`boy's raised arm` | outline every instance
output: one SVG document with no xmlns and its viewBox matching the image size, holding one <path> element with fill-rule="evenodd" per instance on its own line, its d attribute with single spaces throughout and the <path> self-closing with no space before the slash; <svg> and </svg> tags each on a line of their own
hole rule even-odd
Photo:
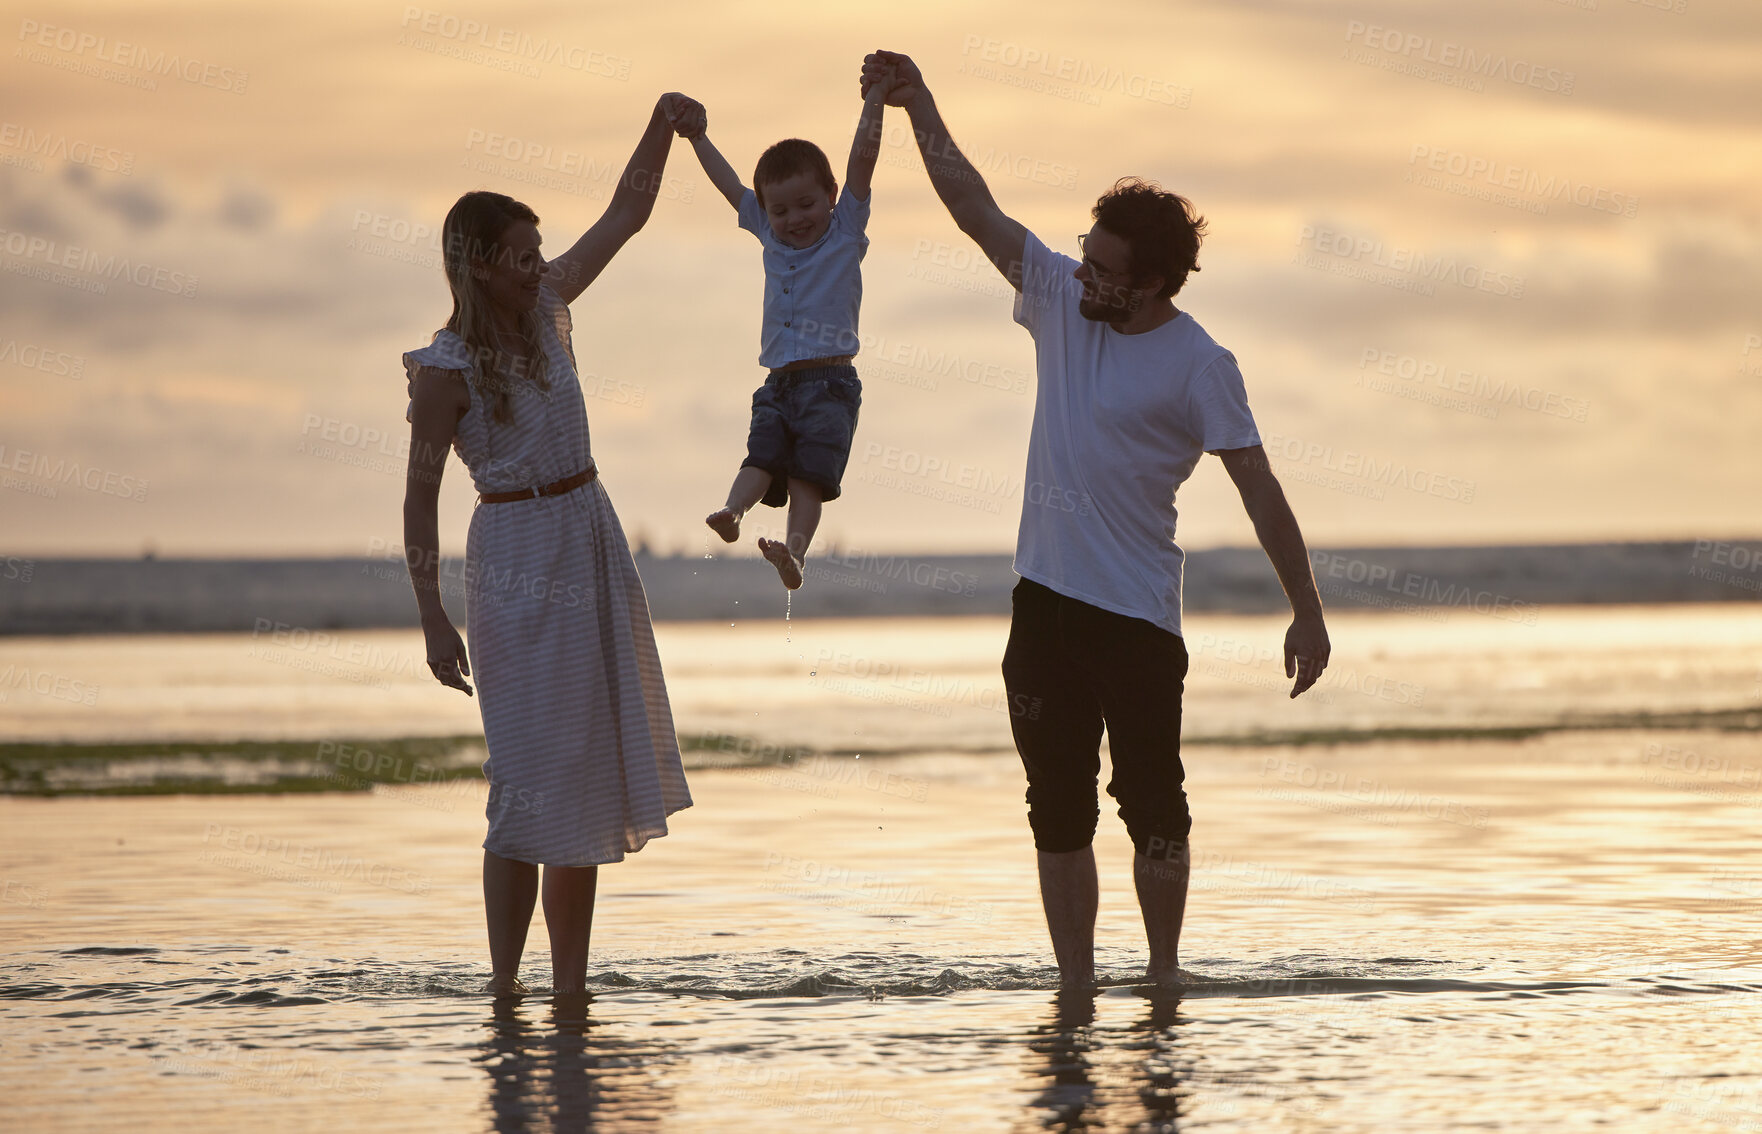
<svg viewBox="0 0 1762 1134">
<path fill-rule="evenodd" d="M 705 130 L 691 136 L 692 146 L 705 172 L 715 187 L 728 201 L 738 211 L 746 188 L 733 168 L 709 139 Z"/>
<path fill-rule="evenodd" d="M 870 194 L 872 176 L 878 157 L 882 133 L 881 126 L 887 91 L 891 84 L 877 83 L 870 85 L 864 98 L 847 165 L 845 184 L 848 191 L 858 199 L 867 200 Z"/>
</svg>

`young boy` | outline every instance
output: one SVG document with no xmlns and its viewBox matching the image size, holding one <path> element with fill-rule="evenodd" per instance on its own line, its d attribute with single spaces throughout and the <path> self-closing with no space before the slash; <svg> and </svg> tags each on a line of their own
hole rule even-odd
<svg viewBox="0 0 1762 1134">
<path fill-rule="evenodd" d="M 738 541 L 742 517 L 758 502 L 777 508 L 788 502 L 787 543 L 760 537 L 758 547 L 791 591 L 802 586 L 804 557 L 819 522 L 822 502 L 837 499 L 858 417 L 862 387 L 851 362 L 858 348 L 857 325 L 861 291 L 860 262 L 866 252 L 871 178 L 878 154 L 885 84 L 876 84 L 865 98 L 850 153 L 842 196 L 824 152 L 810 142 L 791 138 L 769 147 L 760 158 L 749 190 L 702 130 L 685 129 L 709 179 L 737 211 L 740 224 L 762 242 L 765 282 L 760 362 L 770 373 L 753 397 L 747 453 L 723 507 L 705 520 L 727 543 Z"/>
</svg>

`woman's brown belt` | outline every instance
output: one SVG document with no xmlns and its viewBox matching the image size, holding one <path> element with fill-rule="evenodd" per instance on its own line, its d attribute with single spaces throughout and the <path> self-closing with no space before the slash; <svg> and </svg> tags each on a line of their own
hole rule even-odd
<svg viewBox="0 0 1762 1134">
<path fill-rule="evenodd" d="M 545 486 L 514 491 L 483 493 L 479 495 L 479 501 L 488 503 L 517 501 L 564 494 L 589 482 L 597 475 L 597 469 L 591 466 L 586 470 Z"/>
</svg>

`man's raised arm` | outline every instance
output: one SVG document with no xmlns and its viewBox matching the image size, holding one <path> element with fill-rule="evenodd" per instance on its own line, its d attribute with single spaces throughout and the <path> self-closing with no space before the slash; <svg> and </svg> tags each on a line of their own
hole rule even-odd
<svg viewBox="0 0 1762 1134">
<path fill-rule="evenodd" d="M 1027 233 L 1025 227 L 1002 212 L 978 171 L 955 146 L 915 63 L 906 55 L 878 50 L 865 58 L 861 85 L 865 95 L 875 83 L 887 84 L 886 104 L 906 109 L 933 187 L 961 231 L 973 239 L 1014 289 L 1022 289 L 1022 257 Z"/>
</svg>

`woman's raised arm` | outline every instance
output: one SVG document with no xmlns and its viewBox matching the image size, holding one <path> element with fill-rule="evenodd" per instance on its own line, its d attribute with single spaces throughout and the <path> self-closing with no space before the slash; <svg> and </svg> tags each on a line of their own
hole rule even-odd
<svg viewBox="0 0 1762 1134">
<path fill-rule="evenodd" d="M 615 254 L 648 220 L 663 181 L 664 168 L 674 132 L 688 129 L 695 117 L 703 113 L 701 105 L 681 94 L 669 91 L 658 100 L 648 124 L 635 149 L 601 218 L 573 246 L 552 261 L 548 281 L 565 303 L 572 302 L 600 274 Z"/>
</svg>

